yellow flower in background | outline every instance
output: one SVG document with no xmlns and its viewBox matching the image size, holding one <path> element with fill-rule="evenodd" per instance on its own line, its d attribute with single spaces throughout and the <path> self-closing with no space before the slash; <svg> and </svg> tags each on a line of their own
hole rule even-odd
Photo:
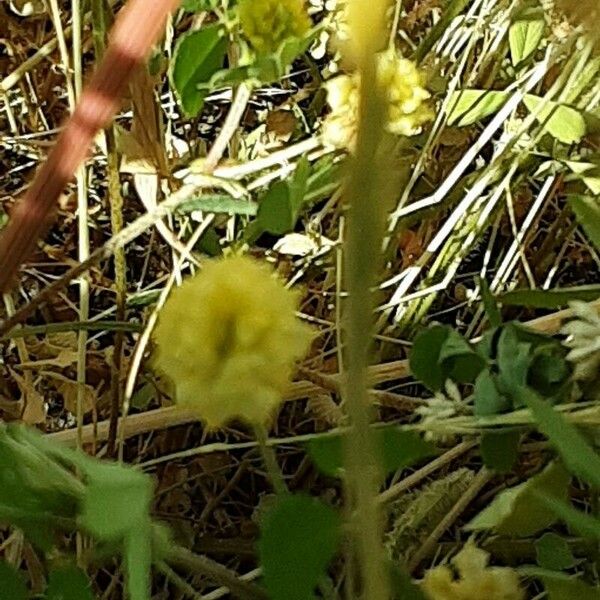
<svg viewBox="0 0 600 600">
<path fill-rule="evenodd" d="M 459 577 L 455 577 L 453 570 L 448 565 L 441 565 L 427 571 L 422 583 L 422 589 L 429 600 L 523 600 L 525 596 L 520 584 L 518 574 L 511 568 L 488 566 L 489 554 L 469 541 L 465 546 L 451 561 Z"/>
<path fill-rule="evenodd" d="M 424 86 L 424 77 L 413 62 L 400 56 L 393 51 L 378 54 L 377 63 L 377 74 L 378 84 L 386 102 L 387 109 L 386 130 L 391 134 L 409 136 L 420 133 L 422 125 L 433 118 L 433 113 L 426 102 L 431 96 Z M 359 75 L 354 73 L 347 75 L 341 75 L 325 83 L 327 98 L 332 111 L 323 124 L 322 138 L 325 143 L 339 148 L 354 149 L 356 141 L 356 125 L 358 121 L 360 80 Z"/>
<path fill-rule="evenodd" d="M 171 293 L 160 313 L 154 336 L 156 351 L 153 361 L 155 368 L 173 383 L 176 405 L 197 411 L 199 418 L 211 427 L 220 427 L 236 417 L 254 425 L 266 424 L 282 401 L 282 394 L 292 374 L 294 362 L 305 354 L 312 338 L 311 329 L 295 317 L 298 294 L 285 288 L 283 282 L 276 278 L 268 266 L 248 257 L 236 256 L 207 263 L 201 272 L 187 279 Z"/>
<path fill-rule="evenodd" d="M 241 0 L 238 5 L 238 12 L 243 33 L 255 50 L 260 54 L 268 54 L 275 51 L 287 39 L 292 37 L 301 38 L 305 36 L 311 27 L 311 23 L 303 0 Z"/>
</svg>

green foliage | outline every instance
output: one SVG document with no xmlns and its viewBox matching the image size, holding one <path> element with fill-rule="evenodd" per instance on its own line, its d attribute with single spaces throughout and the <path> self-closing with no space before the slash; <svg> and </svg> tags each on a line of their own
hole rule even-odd
<svg viewBox="0 0 600 600">
<path fill-rule="evenodd" d="M 484 90 L 465 89 L 454 93 L 450 99 L 450 111 L 448 115 L 448 125 L 466 126 L 477 122 L 484 118 L 493 114 L 500 109 L 510 96 L 509 92 Z"/>
<path fill-rule="evenodd" d="M 586 124 L 583 116 L 581 112 L 568 106 L 551 101 L 545 100 L 533 95 L 526 95 L 524 99 L 525 106 L 532 112 L 536 112 L 536 118 L 542 125 L 545 131 L 561 142 L 568 144 L 578 143 L 586 133 Z"/>
<path fill-rule="evenodd" d="M 180 37 L 176 46 L 170 72 L 171 85 L 176 92 L 181 106 L 187 116 L 194 117 L 202 110 L 207 90 L 200 88 L 201 84 L 206 84 L 217 71 L 222 67 L 227 49 L 227 39 L 225 30 L 222 26 L 215 24 L 186 34 Z"/>
<path fill-rule="evenodd" d="M 596 487 L 600 489 L 600 458 L 574 426 L 561 415 L 529 389 L 523 388 L 519 392 L 524 402 L 531 410 L 540 430 L 547 436 L 560 455 L 570 472 Z"/>
<path fill-rule="evenodd" d="M 545 569 L 526 568 L 521 570 L 524 574 L 541 580 L 548 595 L 548 600 L 572 600 L 576 598 L 588 600 L 600 600 L 600 588 L 591 586 L 577 578 L 551 570 Z"/>
<path fill-rule="evenodd" d="M 89 580 L 83 571 L 75 566 L 66 566 L 58 568 L 52 569 L 49 574 L 48 585 L 46 591 L 46 600 L 94 600 L 94 596 L 92 592 Z"/>
<path fill-rule="evenodd" d="M 275 503 L 264 517 L 258 548 L 266 587 L 272 600 L 308 600 L 314 597 L 314 589 L 324 575 L 327 566 L 333 557 L 337 547 L 339 535 L 339 516 L 335 510 L 316 499 L 302 495 L 282 495 L 277 498 Z"/>
<path fill-rule="evenodd" d="M 456 383 L 474 383 L 473 410 L 476 416 L 487 416 L 501 413 L 524 406 L 515 392 L 520 386 L 530 386 L 544 397 L 555 403 L 565 399 L 571 388 L 571 368 L 566 359 L 566 351 L 558 341 L 549 336 L 533 332 L 513 321 L 488 331 L 478 344 L 472 345 L 449 326 L 433 325 L 416 336 L 409 358 L 412 374 L 431 390 L 436 392 L 442 389 L 447 378 Z"/>
<path fill-rule="evenodd" d="M 305 196 L 310 168 L 308 160 L 302 159 L 290 180 L 278 181 L 271 185 L 259 203 L 256 219 L 253 224 L 253 231 L 262 233 L 266 232 L 277 235 L 281 235 L 292 231 L 296 223 Z"/>
<path fill-rule="evenodd" d="M 543 471 L 517 486 L 505 490 L 499 493 L 490 504 L 468 523 L 465 529 L 474 531 L 485 530 L 492 530 L 500 534 L 518 537 L 525 537 L 535 534 L 553 524 L 557 519 L 555 512 L 539 499 L 539 493 L 563 501 L 567 498 L 570 476 L 561 464 L 555 462 L 546 467 Z"/>
<path fill-rule="evenodd" d="M 572 195 L 568 197 L 569 203 L 582 227 L 589 238 L 596 248 L 600 250 L 600 204 L 597 198 L 593 198 L 588 196 L 578 195 Z"/>
<path fill-rule="evenodd" d="M 473 382 L 485 365 L 483 360 L 460 334 L 450 327 L 443 325 L 433 325 L 419 334 L 415 339 L 409 358 L 411 370 L 415 377 L 430 389 L 434 391 L 442 390 L 445 380 L 449 378 L 457 382 L 466 383 Z"/>
<path fill-rule="evenodd" d="M 235 199 L 226 195 L 218 195 L 204 195 L 198 198 L 193 198 L 180 205 L 177 209 L 177 214 L 188 214 L 195 211 L 201 211 L 207 213 L 252 216 L 256 215 L 258 208 L 255 203 L 242 199 Z"/>
<path fill-rule="evenodd" d="M 218 5 L 218 0 L 182 0 L 181 7 L 185 10 L 189 12 L 194 12 L 209 11 L 215 9 Z"/>
<path fill-rule="evenodd" d="M 543 38 L 545 27 L 544 13 L 542 7 L 537 2 L 531 6 L 528 6 L 517 14 L 516 20 L 512 24 L 509 30 L 509 44 L 512 62 L 514 66 L 520 65 L 538 49 Z"/>
<path fill-rule="evenodd" d="M 534 308 L 545 308 L 550 309 L 557 308 L 568 305 L 568 303 L 574 300 L 587 301 L 592 301 L 600 297 L 600 285 L 594 284 L 582 286 L 576 286 L 568 288 L 540 289 L 530 289 L 516 290 L 497 296 L 498 300 L 505 305 L 511 305 L 524 306 Z"/>
<path fill-rule="evenodd" d="M 536 557 L 537 562 L 540 568 L 558 571 L 568 569 L 575 565 L 575 559 L 567 542 L 564 538 L 554 533 L 548 532 L 535 541 Z"/>
<path fill-rule="evenodd" d="M 417 432 L 400 430 L 395 427 L 382 427 L 374 430 L 374 436 L 380 459 L 379 467 L 387 474 L 405 468 L 414 464 L 433 453 L 433 446 L 424 440 Z M 337 435 L 313 439 L 307 445 L 307 452 L 317 467 L 323 474 L 333 477 L 343 476 L 343 453 L 344 435 Z"/>
<path fill-rule="evenodd" d="M 490 431 L 483 434 L 480 445 L 480 451 L 484 464 L 489 468 L 501 473 L 505 473 L 510 472 L 516 463 L 518 458 L 519 443 L 521 435 L 520 431 L 508 429 L 506 430 Z"/>
<path fill-rule="evenodd" d="M 0 561 L 0 600 L 25 600 L 29 595 L 25 583 L 21 574 L 13 567 L 4 561 Z"/>
<path fill-rule="evenodd" d="M 527 94 L 522 101 L 530 112 L 535 113 L 537 121 L 542 125 L 545 131 L 564 144 L 579 143 L 586 132 L 586 122 L 582 112 L 571 107 L 563 104 L 547 100 L 531 94 Z M 448 120 L 449 125 L 466 126 L 475 123 L 499 110 L 512 94 L 507 91 L 465 89 L 456 92 L 451 96 Z"/>
</svg>

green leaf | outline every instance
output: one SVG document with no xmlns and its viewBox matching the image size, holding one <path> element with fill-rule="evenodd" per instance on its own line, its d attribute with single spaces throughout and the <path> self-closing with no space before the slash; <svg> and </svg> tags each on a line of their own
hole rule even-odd
<svg viewBox="0 0 600 600">
<path fill-rule="evenodd" d="M 548 595 L 548 600 L 572 600 L 576 599 L 585 600 L 600 600 L 600 588 L 591 586 L 577 578 L 563 573 L 559 573 L 551 570 L 526 568 L 520 570 L 524 575 L 537 578 L 541 580 Z"/>
<path fill-rule="evenodd" d="M 443 388 L 446 379 L 450 378 L 459 383 L 472 383 L 485 365 L 485 361 L 461 335 L 449 326 L 441 325 L 434 325 L 419 333 L 415 338 L 409 357 L 411 370 L 414 376 L 432 391 L 437 391 Z"/>
<path fill-rule="evenodd" d="M 209 11 L 214 9 L 218 4 L 218 0 L 182 0 L 181 7 L 185 10 L 189 12 L 194 12 Z"/>
<path fill-rule="evenodd" d="M 48 585 L 46 591 L 46 600 L 94 600 L 89 579 L 83 571 L 74 565 L 57 568 L 50 571 Z"/>
<path fill-rule="evenodd" d="M 384 427 L 373 430 L 373 434 L 382 470 L 387 474 L 407 467 L 434 453 L 434 447 L 426 441 L 416 431 L 404 431 L 394 427 Z M 343 434 L 312 439 L 307 445 L 307 452 L 317 467 L 323 474 L 333 477 L 340 477 L 343 473 Z"/>
<path fill-rule="evenodd" d="M 143 518 L 137 521 L 136 525 L 126 535 L 124 543 L 124 559 L 126 570 L 126 584 L 130 600 L 150 600 L 151 578 L 152 547 L 151 522 L 147 513 Z"/>
<path fill-rule="evenodd" d="M 477 354 L 468 342 L 455 330 L 450 328 L 447 337 L 440 350 L 438 361 L 447 372 L 449 377 L 454 381 L 461 383 L 472 383 L 485 366 L 485 362 L 481 356 Z"/>
<path fill-rule="evenodd" d="M 586 127 L 583 115 L 577 110 L 565 105 L 550 101 L 544 99 L 533 95 L 529 94 L 524 97 L 524 103 L 528 110 L 532 112 L 537 112 L 536 117 L 547 133 L 551 135 L 559 141 L 566 144 L 578 143 L 586 133 Z M 537 113 L 540 106 L 543 107 Z"/>
<path fill-rule="evenodd" d="M 497 377 L 486 370 L 480 373 L 475 382 L 474 391 L 474 407 L 473 411 L 476 416 L 489 416 L 503 413 L 508 411 L 513 407 L 510 399 L 499 391 L 497 383 Z"/>
<path fill-rule="evenodd" d="M 548 532 L 535 542 L 536 555 L 538 564 L 541 568 L 557 571 L 568 569 L 575 565 L 575 560 L 568 543 L 564 538 L 554 533 Z"/>
<path fill-rule="evenodd" d="M 271 185 L 260 201 L 257 212 L 257 217 L 253 224 L 252 236 L 256 237 L 262 233 L 267 232 L 274 235 L 282 235 L 293 231 L 301 209 L 302 209 L 307 188 L 308 177 L 310 170 L 310 165 L 307 159 L 302 158 L 292 176 L 288 181 L 278 181 Z"/>
<path fill-rule="evenodd" d="M 449 104 L 448 125 L 466 126 L 470 125 L 498 111 L 511 95 L 510 93 L 503 91 L 497 91 L 470 89 L 465 89 L 452 94 Z"/>
<path fill-rule="evenodd" d="M 586 196 L 578 195 L 570 195 L 567 199 L 576 216 L 578 221 L 583 228 L 587 236 L 597 249 L 600 249 L 600 204 L 598 199 Z"/>
<path fill-rule="evenodd" d="M 540 492 L 534 494 L 537 500 L 545 507 L 552 512 L 559 519 L 563 521 L 573 530 L 586 537 L 600 539 L 600 520 L 588 514 L 574 508 L 564 500 L 559 500 L 544 493 Z"/>
<path fill-rule="evenodd" d="M 496 300 L 491 292 L 488 284 L 486 280 L 482 278 L 479 279 L 479 284 L 481 291 L 483 305 L 490 324 L 492 328 L 499 327 L 502 323 L 501 312 Z"/>
<path fill-rule="evenodd" d="M 0 600 L 26 600 L 29 595 L 22 574 L 13 567 L 4 561 L 0 561 Z"/>
<path fill-rule="evenodd" d="M 520 484 L 499 493 L 490 504 L 465 526 L 465 530 L 494 530 L 497 534 L 519 537 L 525 537 L 533 535 L 554 523 L 557 519 L 555 512 L 549 508 L 539 497 L 540 493 L 564 501 L 567 497 L 570 477 L 566 470 L 557 462 L 550 464 L 540 473 Z"/>
<path fill-rule="evenodd" d="M 412 346 L 409 357 L 410 369 L 415 378 L 421 382 L 432 391 L 438 391 L 442 389 L 446 379 L 446 374 L 439 362 L 440 353 L 444 343 L 448 337 L 450 328 L 439 325 L 434 325 L 419 333 L 416 337 Z"/>
<path fill-rule="evenodd" d="M 498 341 L 497 356 L 497 361 L 500 374 L 499 379 L 501 391 L 506 392 L 512 396 L 516 387 L 526 385 L 527 381 L 528 372 L 533 359 L 531 350 L 532 344 L 523 341 L 518 328 L 509 323 L 504 326 L 501 333 Z"/>
<path fill-rule="evenodd" d="M 82 508 L 81 523 L 85 529 L 100 540 L 113 541 L 123 538 L 140 525 L 146 522 L 152 497 L 152 481 L 150 477 L 136 470 L 119 465 L 102 463 L 98 464 L 92 463 L 86 466 L 86 474 L 88 482 Z"/>
<path fill-rule="evenodd" d="M 600 297 L 600 285 L 596 284 L 591 285 L 577 286 L 566 288 L 557 288 L 545 290 L 541 289 L 530 290 L 530 289 L 517 290 L 505 293 L 497 297 L 500 302 L 505 305 L 513 305 L 530 307 L 535 308 L 545 308 L 552 309 L 567 305 L 571 300 L 592 301 Z"/>
<path fill-rule="evenodd" d="M 232 215 L 239 215 L 254 216 L 257 212 L 257 204 L 246 200 L 236 199 L 226 195 L 206 195 L 198 198 L 193 198 L 185 202 L 178 206 L 175 212 L 178 214 L 188 214 L 195 211 L 200 211 L 208 213 L 220 213 Z"/>
<path fill-rule="evenodd" d="M 265 514 L 258 547 L 265 585 L 272 600 L 306 600 L 314 598 L 314 589 L 325 573 L 326 568 L 336 552 L 339 536 L 340 520 L 336 511 L 318 500 L 304 495 L 282 495 L 277 498 L 275 505 Z"/>
<path fill-rule="evenodd" d="M 480 446 L 480 450 L 485 466 L 500 473 L 509 473 L 516 463 L 518 458 L 518 448 L 521 435 L 518 430 L 501 430 L 487 432 L 482 435 Z"/>
<path fill-rule="evenodd" d="M 539 47 L 544 34 L 545 26 L 544 14 L 538 6 L 528 9 L 520 14 L 518 20 L 512 24 L 509 30 L 509 44 L 511 53 L 512 65 L 517 66 L 534 53 Z"/>
<path fill-rule="evenodd" d="M 569 471 L 597 488 L 600 488 L 600 458 L 575 427 L 545 401 L 538 397 L 535 392 L 527 388 L 520 388 L 519 393 L 524 403 L 531 409 L 534 418 L 538 424 L 540 431 L 546 435 L 559 453 Z"/>
<path fill-rule="evenodd" d="M 170 74 L 171 85 L 176 91 L 181 107 L 187 116 L 194 117 L 200 112 L 203 106 L 206 90 L 199 90 L 199 85 L 208 82 L 216 71 L 222 66 L 227 49 L 227 39 L 225 30 L 221 25 L 215 24 L 183 35 L 179 39 L 175 49 Z"/>
</svg>

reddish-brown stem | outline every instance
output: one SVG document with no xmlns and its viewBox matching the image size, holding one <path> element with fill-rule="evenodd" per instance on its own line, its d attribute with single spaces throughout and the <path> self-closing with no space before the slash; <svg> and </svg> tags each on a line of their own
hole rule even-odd
<svg viewBox="0 0 600 600">
<path fill-rule="evenodd" d="M 130 0 L 119 14 L 112 31 L 108 48 L 103 60 L 83 93 L 74 113 L 68 121 L 46 160 L 38 171 L 33 182 L 23 197 L 13 209 L 10 222 L 0 238 L 0 291 L 6 291 L 13 281 L 21 264 L 26 260 L 36 241 L 43 234 L 50 223 L 53 210 L 61 193 L 73 176 L 76 168 L 85 158 L 96 133 L 107 124 L 117 110 L 126 85 L 134 69 L 140 65 L 162 32 L 168 15 L 177 7 L 179 0 Z"/>
</svg>

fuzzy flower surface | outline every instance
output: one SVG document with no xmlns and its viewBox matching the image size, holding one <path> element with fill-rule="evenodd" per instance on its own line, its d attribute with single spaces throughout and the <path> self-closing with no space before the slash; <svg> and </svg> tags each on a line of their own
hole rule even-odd
<svg viewBox="0 0 600 600">
<path fill-rule="evenodd" d="M 489 557 L 488 553 L 469 542 L 451 561 L 452 565 L 459 576 L 454 575 L 453 569 L 446 565 L 441 565 L 427 571 L 422 584 L 422 588 L 428 600 L 523 600 L 525 596 L 520 584 L 518 575 L 513 569 L 502 567 L 492 567 L 488 565 Z"/>
<path fill-rule="evenodd" d="M 283 282 L 276 278 L 268 266 L 248 257 L 236 256 L 207 263 L 201 272 L 187 279 L 171 293 L 160 313 L 154 336 L 155 348 L 154 367 L 173 383 L 176 406 L 197 411 L 199 418 L 210 427 L 219 427 L 236 418 L 255 425 L 263 424 L 270 419 L 281 402 L 282 394 L 291 376 L 295 361 L 305 354 L 312 338 L 312 330 L 295 316 L 298 295 L 284 287 Z"/>
<path fill-rule="evenodd" d="M 258 54 L 268 54 L 277 50 L 283 42 L 289 38 L 301 38 L 305 36 L 311 27 L 311 22 L 304 4 L 303 0 L 240 0 L 238 7 L 238 12 L 242 31 L 244 35 Z"/>
<path fill-rule="evenodd" d="M 378 55 L 377 64 L 377 82 L 386 103 L 387 112 L 385 128 L 388 132 L 396 135 L 411 136 L 420 132 L 422 125 L 432 119 L 433 114 L 426 102 L 431 96 L 424 86 L 424 77 L 413 62 L 400 56 L 395 51 L 386 51 Z M 327 99 L 332 111 L 323 124 L 323 142 L 339 148 L 353 149 L 355 145 L 360 99 L 360 78 L 357 73 L 336 76 L 326 83 Z"/>
</svg>

